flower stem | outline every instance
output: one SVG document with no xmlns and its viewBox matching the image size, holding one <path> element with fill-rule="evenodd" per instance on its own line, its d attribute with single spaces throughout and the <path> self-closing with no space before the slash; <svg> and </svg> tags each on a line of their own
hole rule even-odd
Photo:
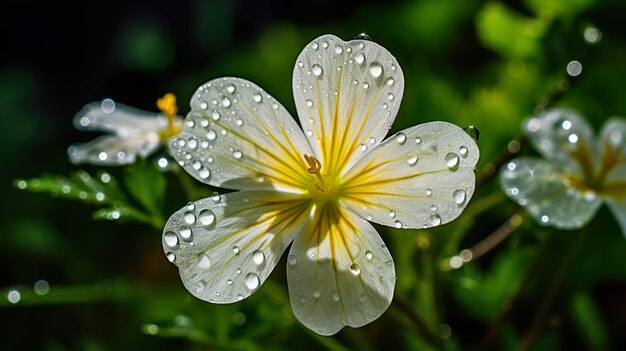
<svg viewBox="0 0 626 351">
<path fill-rule="evenodd" d="M 432 331 L 425 320 L 416 312 L 411 303 L 404 297 L 394 292 L 392 307 L 399 312 L 400 312 L 409 318 L 416 330 L 422 334 L 426 341 L 440 350 L 446 350 L 446 347 L 439 335 Z"/>
<path fill-rule="evenodd" d="M 472 259 L 475 259 L 487 253 L 504 240 L 518 227 L 523 223 L 523 215 L 520 210 L 510 218 L 487 237 L 475 245 L 468 249 L 471 253 Z"/>
</svg>

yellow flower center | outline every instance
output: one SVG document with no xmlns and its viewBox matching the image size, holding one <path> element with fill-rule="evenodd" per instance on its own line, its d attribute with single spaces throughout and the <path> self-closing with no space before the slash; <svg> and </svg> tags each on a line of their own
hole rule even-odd
<svg viewBox="0 0 626 351">
<path fill-rule="evenodd" d="M 304 154 L 304 158 L 308 165 L 307 171 L 315 177 L 311 185 L 308 190 L 309 195 L 313 201 L 320 205 L 337 199 L 340 191 L 337 180 L 333 177 L 328 176 L 324 177 L 321 173 L 321 164 L 319 160 L 313 156 Z"/>
<path fill-rule="evenodd" d="M 171 93 L 167 93 L 161 98 L 157 100 L 156 104 L 159 110 L 167 116 L 168 120 L 168 127 L 160 133 L 161 138 L 165 140 L 177 135 L 181 132 L 183 126 L 175 124 L 175 118 L 178 111 L 176 103 L 176 99 L 175 95 Z"/>
</svg>

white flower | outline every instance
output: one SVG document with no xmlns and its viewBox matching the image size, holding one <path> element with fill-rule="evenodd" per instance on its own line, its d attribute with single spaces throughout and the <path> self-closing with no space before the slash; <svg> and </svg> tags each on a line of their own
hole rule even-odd
<svg viewBox="0 0 626 351">
<path fill-rule="evenodd" d="M 431 122 L 406 129 L 383 141 L 395 118 L 403 94 L 404 80 L 400 66 L 387 50 L 372 41 L 356 40 L 345 42 L 333 35 L 324 35 L 307 45 L 295 62 L 293 77 L 293 93 L 303 131 L 282 105 L 255 84 L 239 78 L 220 78 L 202 85 L 194 94 L 183 132 L 169 143 L 171 153 L 185 170 L 201 182 L 239 191 L 190 203 L 172 215 L 164 228 L 163 245 L 167 258 L 178 266 L 185 287 L 198 298 L 215 303 L 231 303 L 248 297 L 261 286 L 291 242 L 287 261 L 287 275 L 291 306 L 298 320 L 318 334 L 332 335 L 346 325 L 358 327 L 375 320 L 386 310 L 392 299 L 396 278 L 393 260 L 387 248 L 369 221 L 398 228 L 425 228 L 447 223 L 462 213 L 474 190 L 474 168 L 479 155 L 477 145 L 461 128 L 445 122 Z"/>
<path fill-rule="evenodd" d="M 523 131 L 545 160 L 533 157 L 522 157 L 509 162 L 502 170 L 500 174 L 501 183 L 507 195 L 526 208 L 540 224 L 563 229 L 577 229 L 587 224 L 605 200 L 617 219 L 622 229 L 626 235 L 626 144 L 623 140 L 626 136 L 626 120 L 619 118 L 612 118 L 606 122 L 598 139 L 594 138 L 592 130 L 585 120 L 575 112 L 565 109 L 550 109 L 523 123 Z"/>
<path fill-rule="evenodd" d="M 93 102 L 85 106 L 74 118 L 74 124 L 77 129 L 89 131 L 100 131 L 110 133 L 85 144 L 76 144 L 68 147 L 68 154 L 71 162 L 75 164 L 88 163 L 98 165 L 124 165 L 133 163 L 138 155 L 144 158 L 156 151 L 162 142 L 179 133 L 182 128 L 182 119 L 176 116 L 176 100 L 173 94 L 167 94 L 156 102 L 162 113 L 147 112 L 117 103 L 110 99 L 105 99 L 100 102 Z"/>
</svg>

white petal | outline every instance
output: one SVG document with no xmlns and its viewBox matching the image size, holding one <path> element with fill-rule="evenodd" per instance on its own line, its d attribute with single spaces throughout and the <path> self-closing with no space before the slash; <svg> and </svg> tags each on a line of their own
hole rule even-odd
<svg viewBox="0 0 626 351">
<path fill-rule="evenodd" d="M 315 222 L 308 226 L 305 232 L 298 236 L 291 247 L 288 258 L 287 274 L 290 300 L 293 312 L 299 321 L 312 330 L 323 335 L 332 335 L 345 326 L 359 327 L 369 323 L 378 318 L 388 307 L 392 299 L 396 279 L 393 259 L 377 232 L 369 223 L 347 209 L 334 206 L 328 206 L 317 209 Z"/>
<path fill-rule="evenodd" d="M 601 204 L 601 200 L 592 192 L 583 193 L 577 189 L 571 186 L 571 182 L 566 178 L 567 174 L 556 168 L 554 163 L 536 158 L 522 157 L 509 162 L 501 169 L 500 178 L 502 186 L 507 195 L 524 207 L 532 214 L 539 224 L 552 226 L 563 229 L 575 229 L 584 226 L 593 216 Z"/>
<path fill-rule="evenodd" d="M 420 228 L 436 226 L 451 221 L 462 212 L 474 192 L 475 182 L 474 168 L 479 158 L 479 150 L 474 140 L 460 128 L 450 123 L 437 121 L 423 124 L 409 128 L 392 136 L 361 159 L 345 176 L 343 188 L 343 200 L 346 205 L 364 218 L 381 224 L 403 228 Z"/>
<path fill-rule="evenodd" d="M 363 40 L 352 40 L 347 43 L 332 35 L 325 35 L 316 39 L 306 46 L 297 59 L 293 75 L 293 92 L 300 121 L 322 165 L 330 174 L 340 174 L 363 156 L 364 151 L 380 143 L 387 133 L 395 118 L 403 96 L 404 82 L 402 70 L 394 57 L 383 47 L 371 41 Z"/>
<path fill-rule="evenodd" d="M 599 153 L 601 156 L 599 164 L 600 172 L 606 172 L 606 177 L 603 181 L 614 182 L 626 182 L 626 121 L 622 118 L 614 117 L 606 121 L 602 129 L 600 140 L 600 145 L 598 145 Z"/>
<path fill-rule="evenodd" d="M 593 140 L 592 135 L 592 130 L 584 118 L 572 110 L 557 108 L 547 110 L 523 123 L 523 129 L 533 146 L 548 160 L 558 162 L 569 170 L 581 175 L 587 172 L 593 172 L 595 159 L 595 152 L 592 147 Z"/>
<path fill-rule="evenodd" d="M 298 191 L 312 182 L 312 177 L 307 173 L 303 154 L 312 154 L 311 149 L 298 125 L 282 105 L 255 84 L 239 78 L 220 78 L 207 83 L 198 88 L 191 100 L 191 112 L 187 115 L 182 133 L 176 138 L 171 139 L 169 145 L 172 154 L 185 169 L 198 180 L 214 186 L 238 189 L 262 189 L 277 188 L 283 190 Z"/>
<path fill-rule="evenodd" d="M 626 237 L 626 199 L 622 199 L 618 201 L 610 199 L 607 202 L 608 207 L 614 215 L 621 229 L 624 236 Z"/>
<path fill-rule="evenodd" d="M 308 222 L 309 214 L 308 206 L 301 197 L 272 191 L 242 191 L 224 195 L 220 197 L 203 199 L 189 204 L 172 215 L 165 226 L 162 243 L 167 258 L 179 267 L 179 271 L 184 285 L 193 295 L 203 300 L 215 303 L 232 303 L 249 296 L 261 286 L 276 265 L 287 246 Z"/>
<path fill-rule="evenodd" d="M 130 137 L 124 138 L 108 135 L 102 136 L 88 143 L 80 144 L 74 144 L 68 148 L 68 155 L 72 163 L 77 164 L 82 164 L 87 163 L 97 165 L 106 165 L 111 166 L 120 165 L 124 165 L 133 163 L 138 155 L 145 158 L 159 147 L 160 143 L 159 135 L 155 133 L 145 133 L 143 134 L 136 134 Z"/>
<path fill-rule="evenodd" d="M 147 112 L 121 104 L 113 102 L 110 98 L 105 100 L 91 103 L 85 106 L 74 118 L 74 124 L 77 129 L 82 130 L 111 132 L 118 136 L 125 138 L 132 135 L 150 132 L 156 133 L 166 128 L 168 124 L 168 119 L 163 114 Z"/>
</svg>

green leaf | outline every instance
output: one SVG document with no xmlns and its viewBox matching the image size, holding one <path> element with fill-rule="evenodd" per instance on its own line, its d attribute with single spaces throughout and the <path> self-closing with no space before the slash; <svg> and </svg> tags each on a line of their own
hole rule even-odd
<svg viewBox="0 0 626 351">
<path fill-rule="evenodd" d="M 552 18 L 556 17 L 567 18 L 572 18 L 592 5 L 596 0 L 525 0 L 524 2 L 526 6 L 538 16 L 544 18 Z"/>
<path fill-rule="evenodd" d="M 571 301 L 571 306 L 572 320 L 580 332 L 580 334 L 587 344 L 587 349 L 602 350 L 609 349 L 609 345 L 607 331 L 606 327 L 598 309 L 593 300 L 588 293 L 579 293 L 574 296 Z"/>
<path fill-rule="evenodd" d="M 541 50 L 541 40 L 546 30 L 549 23 L 545 21 L 525 17 L 512 11 L 502 4 L 493 2 L 485 5 L 478 14 L 476 20 L 476 25 L 479 37 L 484 46 L 493 50 L 502 56 L 510 58 L 535 58 L 540 56 Z"/>
<path fill-rule="evenodd" d="M 166 187 L 166 180 L 164 176 L 156 167 L 152 162 L 141 160 L 126 169 L 124 181 L 128 191 L 152 216 L 161 218 L 164 201 L 164 195 Z"/>
</svg>

